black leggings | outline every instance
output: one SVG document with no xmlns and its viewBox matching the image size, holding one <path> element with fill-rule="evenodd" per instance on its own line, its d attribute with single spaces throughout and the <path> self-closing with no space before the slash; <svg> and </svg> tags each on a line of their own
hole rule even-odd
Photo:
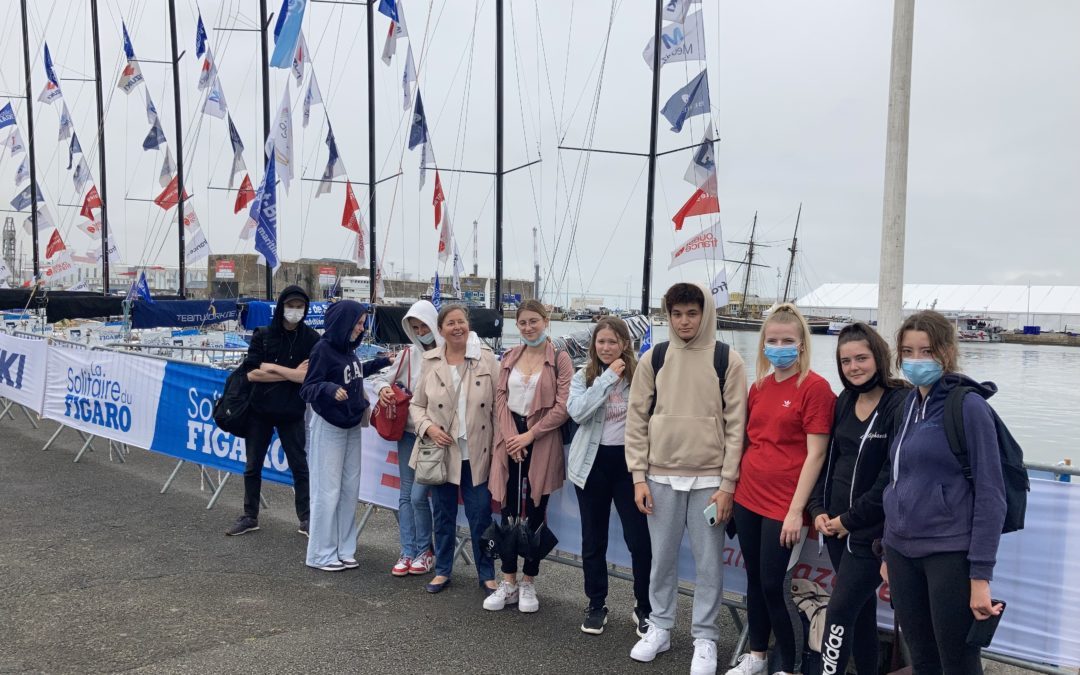
<svg viewBox="0 0 1080 675">
<path fill-rule="evenodd" d="M 980 648 L 967 645 L 966 639 L 974 618 L 970 605 L 969 563 L 966 552 L 939 553 L 920 558 L 908 558 L 886 546 L 885 554 L 893 605 L 904 639 L 910 649 L 913 671 L 918 675 L 957 674 L 978 675 L 982 673 Z"/>
<path fill-rule="evenodd" d="M 534 501 L 528 478 L 529 469 L 533 453 L 533 446 L 529 445 L 523 462 L 519 463 L 510 458 L 509 462 L 506 495 L 501 514 L 503 518 L 513 517 L 518 518 L 521 514 L 522 501 L 525 501 L 525 522 L 530 531 L 535 533 L 546 520 L 546 511 L 549 499 L 549 495 L 543 495 L 538 506 Z M 535 577 L 539 571 L 540 559 L 525 558 L 522 571 L 525 576 Z M 516 574 L 518 570 L 518 561 L 516 556 L 509 559 L 502 557 L 501 562 L 501 571 L 506 574 Z M 526 419 L 514 413 L 514 420 L 520 433 L 527 431 Z M 519 476 L 521 484 L 523 494 L 519 494 Z"/>
<path fill-rule="evenodd" d="M 872 675 L 877 672 L 878 647 L 876 613 L 876 592 L 881 582 L 879 560 L 869 551 L 862 551 L 856 546 L 853 553 L 847 549 L 847 540 L 829 536 L 826 541 L 830 558 L 836 574 L 836 583 L 828 603 L 822 649 L 823 673 L 845 673 L 850 658 L 854 658 L 856 670 L 860 675 Z"/>
<path fill-rule="evenodd" d="M 770 633 L 775 635 L 777 652 L 780 658 L 781 670 L 790 673 L 800 672 L 804 639 L 801 617 L 790 595 L 791 573 L 789 566 L 793 550 L 780 545 L 780 535 L 783 523 L 757 514 L 736 503 L 734 507 L 734 517 L 747 575 L 747 617 L 749 629 L 749 650 L 764 653 L 768 648 Z"/>
</svg>

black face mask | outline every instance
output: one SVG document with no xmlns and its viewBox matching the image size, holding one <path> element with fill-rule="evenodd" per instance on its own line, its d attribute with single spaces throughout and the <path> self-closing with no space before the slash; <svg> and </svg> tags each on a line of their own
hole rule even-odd
<svg viewBox="0 0 1080 675">
<path fill-rule="evenodd" d="M 879 374 L 875 372 L 874 376 L 871 379 L 860 385 L 854 385 L 845 377 L 841 376 L 842 382 L 845 389 L 856 394 L 868 393 L 880 385 L 880 378 Z"/>
</svg>

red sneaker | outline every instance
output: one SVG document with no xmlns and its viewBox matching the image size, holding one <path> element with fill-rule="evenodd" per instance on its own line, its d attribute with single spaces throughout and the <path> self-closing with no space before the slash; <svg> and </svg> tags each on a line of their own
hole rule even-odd
<svg viewBox="0 0 1080 675">
<path fill-rule="evenodd" d="M 423 575 L 432 571 L 434 564 L 434 553 L 429 549 L 412 561 L 409 567 L 408 573 L 412 575 Z"/>
<path fill-rule="evenodd" d="M 401 577 L 408 576 L 410 572 L 410 566 L 412 561 L 409 557 L 401 556 L 391 570 L 391 574 L 394 576 Z"/>
</svg>

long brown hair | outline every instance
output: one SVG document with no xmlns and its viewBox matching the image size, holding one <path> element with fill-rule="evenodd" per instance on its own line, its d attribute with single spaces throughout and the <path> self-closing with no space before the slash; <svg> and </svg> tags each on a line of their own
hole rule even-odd
<svg viewBox="0 0 1080 675">
<path fill-rule="evenodd" d="M 840 347 L 848 343 L 862 341 L 866 342 L 875 362 L 878 383 L 884 388 L 888 389 L 908 387 L 908 383 L 895 377 L 892 371 L 892 360 L 887 342 L 871 327 L 863 322 L 856 322 L 844 327 L 839 333 L 837 343 L 836 358 L 838 371 L 841 382 L 846 383 L 848 379 L 844 376 L 841 362 Z"/>
<path fill-rule="evenodd" d="M 521 313 L 525 311 L 531 311 L 540 315 L 543 319 L 548 320 L 549 318 L 549 313 L 543 303 L 536 299 L 527 299 L 520 304 L 516 310 L 515 319 L 520 318 Z"/>
<path fill-rule="evenodd" d="M 598 357 L 595 344 L 599 332 L 603 329 L 611 330 L 623 346 L 620 357 L 626 365 L 623 377 L 627 384 L 631 384 L 636 364 L 636 357 L 633 350 L 629 331 L 624 321 L 620 318 L 612 316 L 605 316 L 599 319 L 593 331 L 588 354 L 588 361 L 585 372 L 586 386 L 591 386 L 596 378 L 600 375 L 605 367 Z"/>
<path fill-rule="evenodd" d="M 901 353 L 902 344 L 906 331 L 921 331 L 927 334 L 934 357 L 940 362 L 945 373 L 953 373 L 959 371 L 956 327 L 940 313 L 932 310 L 925 310 L 915 313 L 905 319 L 897 333 L 896 340 L 896 361 L 897 367 L 901 367 L 902 360 Z"/>
<path fill-rule="evenodd" d="M 796 385 L 801 385 L 810 371 L 811 357 L 811 335 L 808 323 L 794 304 L 790 303 L 784 303 L 775 307 L 763 323 L 760 331 L 756 361 L 756 379 L 755 386 L 760 388 L 772 365 L 764 355 L 765 337 L 766 330 L 771 323 L 796 325 L 799 329 L 801 348 L 798 358 L 799 373 Z"/>
</svg>

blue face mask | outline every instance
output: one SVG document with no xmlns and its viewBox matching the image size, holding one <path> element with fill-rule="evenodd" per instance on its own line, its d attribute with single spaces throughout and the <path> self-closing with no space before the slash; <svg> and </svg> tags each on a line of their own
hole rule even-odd
<svg viewBox="0 0 1080 675">
<path fill-rule="evenodd" d="M 777 369 L 785 369 L 793 365 L 798 360 L 799 354 L 799 350 L 797 345 L 782 346 L 766 345 L 763 350 L 764 354 L 770 363 Z"/>
<path fill-rule="evenodd" d="M 933 359 L 903 359 L 901 366 L 902 371 L 905 376 L 913 385 L 921 387 L 929 387 L 934 385 L 943 375 L 943 367 L 939 362 Z"/>
<path fill-rule="evenodd" d="M 538 347 L 543 344 L 547 339 L 546 332 L 543 332 L 533 340 L 529 340 L 523 336 L 522 337 L 523 342 L 530 347 Z"/>
<path fill-rule="evenodd" d="M 416 337 L 423 345 L 430 345 L 435 342 L 435 337 L 434 333 L 429 332 L 429 333 L 421 335 L 418 334 Z"/>
</svg>

